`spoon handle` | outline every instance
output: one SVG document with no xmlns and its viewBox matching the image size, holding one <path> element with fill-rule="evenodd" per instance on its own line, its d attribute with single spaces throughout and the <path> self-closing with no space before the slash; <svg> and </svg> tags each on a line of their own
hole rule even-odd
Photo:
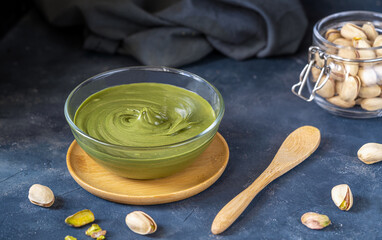
<svg viewBox="0 0 382 240">
<path fill-rule="evenodd" d="M 216 216 L 212 224 L 211 230 L 213 234 L 219 234 L 225 231 L 228 227 L 232 225 L 235 221 L 247 207 L 258 193 L 264 188 L 271 182 L 275 179 L 271 171 L 268 171 L 268 167 L 253 183 L 234 198 L 223 207 Z"/>
</svg>

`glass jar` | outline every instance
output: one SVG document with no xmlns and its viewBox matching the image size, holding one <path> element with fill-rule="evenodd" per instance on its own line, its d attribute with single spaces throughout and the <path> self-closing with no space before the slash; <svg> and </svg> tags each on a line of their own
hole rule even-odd
<svg viewBox="0 0 382 240">
<path fill-rule="evenodd" d="M 322 108 L 334 114 L 345 117 L 356 118 L 370 118 L 382 116 L 382 14 L 374 12 L 364 11 L 348 11 L 330 15 L 322 19 L 315 24 L 313 31 L 313 45 L 309 49 L 309 62 L 300 74 L 300 81 L 292 87 L 293 93 L 305 100 L 309 102 L 313 100 Z M 306 84 L 310 93 L 309 97 L 303 96 L 302 91 Z"/>
</svg>

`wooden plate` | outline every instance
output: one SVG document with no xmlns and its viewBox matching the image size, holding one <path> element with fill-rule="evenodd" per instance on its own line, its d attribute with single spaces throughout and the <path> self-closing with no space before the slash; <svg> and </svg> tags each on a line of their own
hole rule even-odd
<svg viewBox="0 0 382 240">
<path fill-rule="evenodd" d="M 101 198 L 111 201 L 125 204 L 142 205 L 150 205 L 166 203 L 182 200 L 188 198 L 201 192 L 213 184 L 221 175 L 225 169 L 229 158 L 229 151 L 228 146 L 224 138 L 218 132 L 210 145 L 194 163 L 187 168 L 180 172 L 165 178 L 150 180 L 137 180 L 120 177 L 110 172 L 102 167 L 89 157 L 80 147 L 74 139 L 67 153 L 67 166 L 71 175 L 80 186 L 89 192 Z"/>
</svg>

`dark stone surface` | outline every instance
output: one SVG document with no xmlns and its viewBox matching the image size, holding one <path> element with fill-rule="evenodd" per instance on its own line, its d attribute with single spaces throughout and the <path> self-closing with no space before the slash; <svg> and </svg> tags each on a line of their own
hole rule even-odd
<svg viewBox="0 0 382 240">
<path fill-rule="evenodd" d="M 222 177 L 209 189 L 191 198 L 174 203 L 154 206 L 133 206 L 117 204 L 100 199 L 80 188 L 67 171 L 65 160 L 66 151 L 73 138 L 63 115 L 64 101 L 71 90 L 85 79 L 105 70 L 138 64 L 130 58 L 87 52 L 81 49 L 81 34 L 74 38 L 72 30 L 55 29 L 48 26 L 35 14 L 31 14 L 20 22 L 0 43 L 0 239 L 63 239 L 65 235 L 72 235 L 80 239 L 91 239 L 84 235 L 85 227 L 78 229 L 66 226 L 63 219 L 79 210 L 89 208 L 95 213 L 97 221 L 108 233 L 108 239 L 365 239 L 380 239 L 382 235 L 382 164 L 366 165 L 357 159 L 356 152 L 365 142 L 381 142 L 381 119 L 359 120 L 346 119 L 330 115 L 313 103 L 306 103 L 293 95 L 290 90 L 305 62 L 305 49 L 295 56 L 251 60 L 239 62 L 215 54 L 195 64 L 182 67 L 207 79 L 221 91 L 226 103 L 226 113 L 220 128 L 230 147 L 230 162 Z M 318 150 L 306 161 L 271 184 L 258 195 L 244 213 L 229 230 L 219 236 L 212 235 L 209 228 L 216 214 L 226 203 L 258 177 L 270 162 L 284 139 L 292 130 L 307 124 L 318 127 L 322 133 L 322 142 Z M 159 230 L 153 235 L 146 237 L 136 235 L 125 226 L 124 219 L 126 214 L 134 210 L 143 210 L 152 216 L 159 225 Z M 52 208 L 46 209 L 31 204 L 27 197 L 29 188 L 34 182 L 50 186 L 58 198 Z M 350 185 L 355 197 L 353 208 L 348 212 L 342 212 L 331 202 L 330 191 L 333 186 L 344 182 Z M 309 210 L 327 214 L 334 224 L 321 231 L 309 230 L 300 223 L 300 216 Z"/>
</svg>

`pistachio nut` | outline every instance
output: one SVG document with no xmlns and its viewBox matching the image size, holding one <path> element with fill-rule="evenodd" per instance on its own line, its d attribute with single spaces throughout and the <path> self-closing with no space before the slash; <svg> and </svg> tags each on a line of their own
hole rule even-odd
<svg viewBox="0 0 382 240">
<path fill-rule="evenodd" d="M 380 35 L 376 37 L 373 44 L 373 47 L 381 47 L 382 45 L 382 35 Z M 376 53 L 378 57 L 382 56 L 382 48 L 380 49 L 378 49 L 377 48 Z"/>
<path fill-rule="evenodd" d="M 339 94 L 342 88 L 343 82 L 337 81 L 335 83 L 335 88 L 336 94 Z"/>
<path fill-rule="evenodd" d="M 382 144 L 376 143 L 369 143 L 365 144 L 359 149 L 357 154 L 359 159 L 363 162 L 367 164 L 371 164 L 376 163 L 382 161 Z"/>
<path fill-rule="evenodd" d="M 106 230 L 102 230 L 98 224 L 92 224 L 92 226 L 84 233 L 87 235 L 98 240 L 105 239 L 106 232 L 107 232 Z"/>
<path fill-rule="evenodd" d="M 377 31 L 375 29 L 374 25 L 372 23 L 368 22 L 364 24 L 363 23 L 362 29 L 367 36 L 367 37 L 370 41 L 374 41 L 375 39 L 378 35 Z"/>
<path fill-rule="evenodd" d="M 359 92 L 358 96 L 362 98 L 370 98 L 377 97 L 381 94 L 381 90 L 380 86 L 376 85 L 373 85 L 369 87 L 361 87 Z"/>
<path fill-rule="evenodd" d="M 338 106 L 342 108 L 350 108 L 354 106 L 355 105 L 355 101 L 354 100 L 350 101 L 345 101 L 339 96 L 333 96 L 335 97 L 327 98 L 327 101 L 334 105 Z"/>
<path fill-rule="evenodd" d="M 361 48 L 356 51 L 358 52 L 358 55 L 359 57 L 357 58 L 364 59 L 368 59 L 375 58 L 376 56 L 375 52 L 372 50 L 370 50 L 366 49 L 371 47 L 371 46 L 365 39 L 359 38 L 355 37 L 357 38 L 353 38 L 353 46 L 356 48 Z M 364 51 L 362 48 L 365 48 Z"/>
<path fill-rule="evenodd" d="M 325 37 L 328 41 L 332 42 L 336 39 L 341 37 L 340 31 L 335 29 L 328 29 L 325 35 Z"/>
<path fill-rule="evenodd" d="M 364 32 L 359 26 L 349 23 L 347 23 L 342 27 L 340 32 L 343 37 L 350 40 L 356 37 L 360 38 L 367 39 L 367 35 Z"/>
<path fill-rule="evenodd" d="M 48 207 L 52 206 L 55 200 L 54 194 L 50 188 L 46 186 L 38 184 L 35 184 L 30 187 L 29 192 L 28 199 L 29 197 L 30 202 L 36 205 L 44 207 Z"/>
<path fill-rule="evenodd" d="M 337 45 L 344 46 L 354 47 L 353 46 L 353 44 L 351 40 L 343 38 L 338 38 L 334 40 L 333 43 Z"/>
<path fill-rule="evenodd" d="M 353 101 L 357 98 L 360 87 L 360 81 L 358 77 L 357 76 L 353 77 L 354 76 L 348 76 L 342 85 L 341 90 L 339 93 L 339 97 L 340 96 L 342 100 L 347 101 L 345 102 Z"/>
<path fill-rule="evenodd" d="M 363 87 L 364 86 L 371 86 L 377 84 L 378 80 L 378 79 L 377 75 L 373 69 L 374 68 L 362 68 L 360 67 L 358 71 L 358 75 L 361 81 Z"/>
<path fill-rule="evenodd" d="M 145 235 L 153 233 L 157 230 L 157 225 L 153 219 L 147 214 L 141 211 L 135 211 L 128 214 L 127 215 L 125 219 L 126 225 L 134 232 L 138 234 Z"/>
<path fill-rule="evenodd" d="M 335 84 L 333 80 L 329 79 L 327 81 L 322 88 L 317 91 L 318 92 L 316 93 L 325 98 L 329 98 L 334 96 L 335 92 Z M 323 82 L 325 80 L 326 76 L 323 76 L 320 82 Z"/>
<path fill-rule="evenodd" d="M 366 110 L 369 111 L 374 111 L 382 109 L 382 98 L 376 97 L 378 98 L 371 98 L 363 99 L 361 102 L 361 107 Z"/>
<path fill-rule="evenodd" d="M 324 228 L 331 224 L 331 222 L 328 216 L 325 215 L 312 212 L 308 212 L 304 214 L 303 214 L 301 218 L 301 222 L 307 227 L 311 229 L 319 230 Z"/>
<path fill-rule="evenodd" d="M 79 227 L 83 226 L 92 222 L 94 222 L 95 218 L 93 213 L 88 209 L 86 209 L 81 211 L 80 211 L 70 216 L 65 219 L 65 223 L 66 223 L 71 226 L 75 227 Z"/>
<path fill-rule="evenodd" d="M 76 240 L 78 239 L 72 236 L 68 235 L 65 237 L 65 240 Z"/>
<path fill-rule="evenodd" d="M 343 57 L 341 58 L 353 59 L 357 58 L 357 54 L 356 51 L 350 48 L 340 48 L 338 52 L 338 56 Z"/>
<path fill-rule="evenodd" d="M 338 208 L 342 210 L 348 211 L 353 205 L 353 196 L 349 186 L 346 184 L 341 184 L 332 188 L 331 192 L 331 196 L 333 201 Z"/>
</svg>

